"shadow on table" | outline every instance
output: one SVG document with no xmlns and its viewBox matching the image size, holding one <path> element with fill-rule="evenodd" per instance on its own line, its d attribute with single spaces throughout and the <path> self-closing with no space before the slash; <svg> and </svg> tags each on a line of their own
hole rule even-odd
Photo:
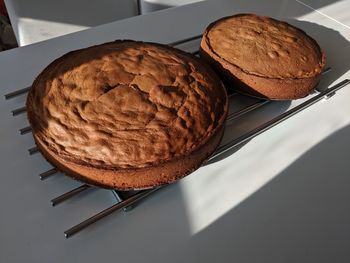
<svg viewBox="0 0 350 263">
<path fill-rule="evenodd" d="M 197 262 L 213 262 L 217 260 L 217 255 L 225 255 L 225 262 L 330 262 L 350 262 L 350 251 L 348 247 L 350 240 L 350 212 L 349 208 L 350 190 L 350 164 L 348 156 L 350 156 L 350 124 L 344 128 L 336 132 L 312 148 L 278 175 L 271 181 L 219 219 L 194 236 L 190 246 L 177 248 L 182 252 L 175 254 L 172 262 L 181 262 L 191 250 L 199 251 L 204 247 L 216 251 L 212 258 L 206 253 L 198 253 Z"/>
<path fill-rule="evenodd" d="M 264 106 L 246 114 L 232 121 L 228 122 L 225 129 L 225 133 L 220 146 L 226 145 L 228 143 L 233 141 L 237 142 L 242 141 L 238 145 L 214 158 L 210 160 L 207 164 L 211 164 L 222 160 L 230 156 L 238 151 L 248 143 L 250 143 L 250 139 L 244 140 L 247 134 L 253 130 L 257 128 L 276 117 L 287 111 L 291 105 L 291 101 L 275 101 L 271 102 Z M 248 97 L 243 95 L 238 95 L 231 104 L 238 104 L 242 98 L 249 99 Z M 217 150 L 221 148 L 218 146 Z"/>
</svg>

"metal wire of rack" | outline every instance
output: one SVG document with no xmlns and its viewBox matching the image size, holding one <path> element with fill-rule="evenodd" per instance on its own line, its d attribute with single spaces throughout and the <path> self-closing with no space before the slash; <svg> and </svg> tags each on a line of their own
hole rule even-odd
<svg viewBox="0 0 350 263">
<path fill-rule="evenodd" d="M 221 145 L 210 158 L 209 161 L 214 159 L 234 148 L 246 142 L 310 106 L 319 101 L 325 98 L 327 99 L 337 91 L 350 83 L 350 79 L 346 79 L 325 90 L 317 92 L 317 94 L 310 95 L 305 101 L 247 132 Z M 117 211 L 122 210 L 127 211 L 131 209 L 133 205 L 143 200 L 148 196 L 166 186 L 162 186 L 153 189 L 136 191 L 124 192 L 112 190 L 117 202 L 113 205 L 107 208 L 63 232 L 66 238 L 68 238 L 110 214 Z M 276 102 L 260 99 L 255 99 L 253 103 L 236 111 L 230 113 L 227 119 L 227 124 L 232 121 L 256 110 L 268 104 Z M 167 44 L 184 50 L 194 55 L 198 55 L 198 46 L 201 35 L 191 37 Z M 71 190 L 51 200 L 51 204 L 55 206 L 89 189 L 97 188 L 87 184 L 83 184 L 78 187 Z M 7 100 L 25 94 L 29 91 L 30 87 L 26 87 L 4 95 Z M 39 174 L 40 179 L 44 180 L 52 176 L 59 174 L 59 170 L 53 166 L 52 168 Z M 21 107 L 10 111 L 14 117 L 27 111 L 25 107 Z M 31 132 L 30 125 L 19 129 L 19 134 L 23 135 Z M 35 146 L 27 150 L 31 156 L 39 152 L 38 148 Z M 234 99 L 238 93 L 233 93 L 228 96 L 230 100 Z M 192 48 L 181 47 L 192 43 Z M 329 72 L 331 68 L 327 68 L 323 73 L 323 75 Z"/>
</svg>

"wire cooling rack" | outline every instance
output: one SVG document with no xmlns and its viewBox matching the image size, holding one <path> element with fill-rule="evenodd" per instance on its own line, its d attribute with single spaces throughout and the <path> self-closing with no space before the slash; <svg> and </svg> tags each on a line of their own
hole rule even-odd
<svg viewBox="0 0 350 263">
<path fill-rule="evenodd" d="M 344 87 L 350 83 L 350 79 L 346 79 L 325 90 L 320 91 L 316 89 L 314 93 L 308 96 L 306 100 L 269 120 L 238 136 L 220 145 L 208 161 L 211 161 L 223 154 L 239 146 L 294 115 L 321 100 L 330 98 L 338 90 Z M 68 238 L 110 214 L 122 210 L 126 212 L 134 207 L 134 205 L 160 189 L 167 186 L 163 186 L 152 189 L 137 191 L 128 191 L 106 190 L 107 191 L 112 191 L 116 199 L 116 203 L 76 225 L 63 232 L 67 238 Z M 249 98 L 249 103 L 231 112 L 228 116 L 226 123 L 227 125 L 234 120 L 239 121 L 240 118 L 244 118 L 246 114 L 256 111 L 263 107 L 276 102 L 266 100 Z M 199 43 L 202 35 L 199 35 L 188 38 L 179 40 L 168 44 L 183 50 L 198 56 Z M 80 186 L 69 191 L 51 200 L 52 205 L 55 206 L 89 189 L 98 188 L 87 184 L 81 184 Z M 45 180 L 52 176 L 57 176 L 61 174 L 57 168 L 53 167 L 52 168 L 39 174 L 40 180 Z M 27 93 L 31 87 L 26 87 L 7 94 L 4 96 L 8 100 Z M 24 105 L 23 107 L 12 109 L 11 114 L 15 116 L 26 113 L 26 109 Z M 243 95 L 234 92 L 228 95 L 230 102 L 240 99 Z M 25 126 L 19 130 L 19 134 L 23 135 L 31 132 L 30 126 Z M 34 146 L 28 149 L 29 154 L 32 155 L 39 153 L 38 148 Z M 332 70 L 328 67 L 321 75 L 327 74 Z"/>
</svg>

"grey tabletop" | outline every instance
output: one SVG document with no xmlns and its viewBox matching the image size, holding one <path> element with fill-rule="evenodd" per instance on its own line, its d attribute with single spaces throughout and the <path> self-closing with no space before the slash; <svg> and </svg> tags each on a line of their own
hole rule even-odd
<svg viewBox="0 0 350 263">
<path fill-rule="evenodd" d="M 350 262 L 350 254 L 349 170 L 350 140 L 350 87 L 345 87 L 328 100 L 320 102 L 250 141 L 237 151 L 216 162 L 203 167 L 179 182 L 157 192 L 128 213 L 115 213 L 69 239 L 65 239 L 63 231 L 116 202 L 111 192 L 101 189 L 92 189 L 54 208 L 49 204 L 51 199 L 79 185 L 65 176 L 58 175 L 44 181 L 39 180 L 38 175 L 51 167 L 40 154 L 29 155 L 27 150 L 35 145 L 30 133 L 20 136 L 18 130 L 28 125 L 25 114 L 12 117 L 11 110 L 24 106 L 25 94 L 5 101 L 4 94 L 30 86 L 36 75 L 52 60 L 71 50 L 118 39 L 131 39 L 168 43 L 201 34 L 206 25 L 220 17 L 236 13 L 249 12 L 272 16 L 289 22 L 300 27 L 317 40 L 325 51 L 332 71 L 322 79 L 321 87 L 326 88 L 350 77 L 350 55 L 349 1 L 297 1 L 253 0 L 245 1 L 218 0 L 203 2 L 119 21 L 32 45 L 0 53 L 0 78 L 1 82 L 0 99 L 0 151 L 1 173 L 0 196 L 0 262 L 95 262 L 111 260 L 129 262 L 296 262 Z M 227 134 L 238 132 L 263 118 L 264 113 L 284 111 L 297 102 L 272 104 L 244 121 L 237 121 L 227 128 Z"/>
</svg>

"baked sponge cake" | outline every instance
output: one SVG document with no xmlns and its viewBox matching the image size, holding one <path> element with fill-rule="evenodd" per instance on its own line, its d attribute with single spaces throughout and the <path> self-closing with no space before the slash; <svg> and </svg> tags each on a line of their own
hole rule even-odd
<svg viewBox="0 0 350 263">
<path fill-rule="evenodd" d="M 71 52 L 51 63 L 35 80 L 29 92 L 26 105 L 29 119 L 35 141 L 42 154 L 54 165 L 69 176 L 94 185 L 122 190 L 143 189 L 170 183 L 190 173 L 199 167 L 214 151 L 221 139 L 228 110 L 228 101 L 226 92 L 220 80 L 210 69 L 202 65 L 197 58 L 179 50 L 164 45 L 131 41 L 116 41 Z"/>
<path fill-rule="evenodd" d="M 220 19 L 209 25 L 202 36 L 200 52 L 201 57 L 214 67 L 216 71 L 239 91 L 255 96 L 268 99 L 287 100 L 305 97 L 312 91 L 318 82 L 321 72 L 325 65 L 325 56 L 316 41 L 301 30 L 287 23 L 267 17 L 250 14 L 239 14 Z"/>
</svg>

